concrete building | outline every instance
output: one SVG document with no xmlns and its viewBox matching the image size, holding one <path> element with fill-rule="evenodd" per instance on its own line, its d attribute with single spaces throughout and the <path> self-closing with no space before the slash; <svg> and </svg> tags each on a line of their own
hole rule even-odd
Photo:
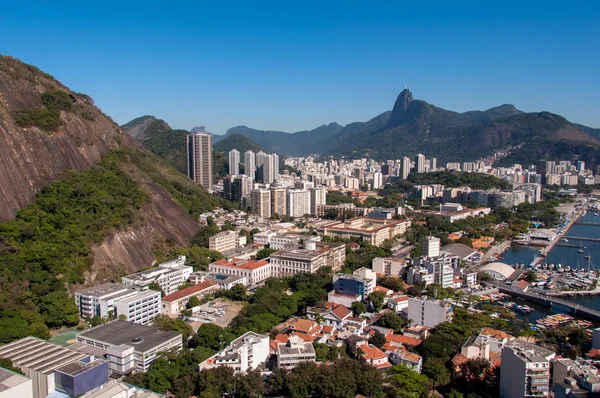
<svg viewBox="0 0 600 398">
<path fill-rule="evenodd" d="M 549 396 L 550 388 L 550 361 L 554 359 L 555 353 L 546 349 L 521 340 L 516 340 L 508 342 L 502 350 L 502 361 L 500 381 L 500 398 L 525 397 L 545 397 Z"/>
<path fill-rule="evenodd" d="M 3 368 L 0 368 L 0 398 L 33 398 L 33 384 L 30 378 Z"/>
<path fill-rule="evenodd" d="M 422 369 L 422 357 L 403 348 L 395 348 L 390 350 L 386 351 L 390 362 L 394 365 L 401 364 L 417 372 L 417 373 L 421 373 Z"/>
<path fill-rule="evenodd" d="M 267 189 L 253 189 L 251 193 L 251 212 L 263 218 L 267 218 L 271 217 L 271 191 Z"/>
<path fill-rule="evenodd" d="M 157 283 L 165 294 L 167 295 L 177 291 L 178 287 L 187 280 L 193 271 L 193 267 L 189 266 L 185 266 L 186 256 L 179 256 L 177 259 L 162 263 L 157 267 L 126 276 L 122 278 L 122 283 L 127 286 L 146 286 L 152 283 Z"/>
<path fill-rule="evenodd" d="M 291 217 L 302 217 L 306 214 L 311 214 L 311 206 L 310 195 L 309 191 L 300 189 L 291 189 L 287 191 L 287 215 Z"/>
<path fill-rule="evenodd" d="M 425 298 L 409 298 L 408 309 L 408 319 L 411 319 L 416 324 L 428 327 L 436 327 L 439 323 L 447 321 L 451 319 L 452 311 L 452 307 L 448 304 L 444 303 L 439 300 L 430 300 L 424 297 Z"/>
<path fill-rule="evenodd" d="M 190 278 L 190 281 L 195 284 L 199 284 L 205 281 L 209 281 L 219 286 L 223 290 L 229 290 L 236 285 L 239 284 L 246 286 L 249 284 L 245 276 L 237 276 L 214 273 L 210 273 L 206 271 L 195 271 Z"/>
<path fill-rule="evenodd" d="M 209 249 L 221 252 L 228 250 L 234 249 L 239 246 L 238 232 L 234 231 L 223 231 L 213 236 L 209 237 Z"/>
<path fill-rule="evenodd" d="M 33 337 L 27 337 L 0 347 L 0 357 L 10 359 L 15 367 L 20 369 L 31 382 L 33 390 L 32 394 L 34 398 L 44 398 L 56 392 L 76 396 L 87 392 L 99 386 L 108 381 L 109 369 L 107 361 L 99 359 L 95 360 L 93 355 L 86 354 Z M 10 397 L 20 397 L 19 395 L 11 395 Z M 23 381 L 20 379 L 12 379 L 16 381 Z M 23 386 L 18 390 L 27 388 Z"/>
<path fill-rule="evenodd" d="M 202 282 L 165 296 L 161 299 L 162 305 L 162 315 L 175 316 L 181 313 L 181 311 L 185 309 L 189 301 L 192 297 L 196 297 L 200 299 L 208 294 L 214 293 L 220 290 L 220 286 L 212 281 L 206 280 Z"/>
<path fill-rule="evenodd" d="M 264 245 L 266 246 L 270 244 L 272 238 L 277 235 L 277 233 L 269 230 L 270 231 L 265 231 L 254 234 L 253 238 L 254 242 L 254 243 Z"/>
<path fill-rule="evenodd" d="M 240 152 L 235 149 L 230 150 L 228 156 L 229 174 L 235 176 L 236 176 L 241 173 L 239 172 L 240 158 Z"/>
<path fill-rule="evenodd" d="M 304 341 L 300 336 L 292 335 L 286 343 L 279 343 L 277 346 L 277 368 L 286 369 L 290 370 L 296 367 L 299 363 L 306 362 L 316 362 L 316 354 L 312 343 Z"/>
<path fill-rule="evenodd" d="M 488 275 L 495 280 L 504 280 L 508 278 L 514 274 L 515 269 L 506 264 L 499 262 L 493 262 L 485 265 L 479 269 L 478 273 L 484 273 Z"/>
<path fill-rule="evenodd" d="M 211 273 L 233 276 L 245 277 L 247 285 L 259 283 L 271 277 L 276 276 L 273 265 L 266 260 L 261 260 L 257 261 L 251 260 L 233 261 L 223 260 L 219 260 L 210 264 L 207 270 Z"/>
<path fill-rule="evenodd" d="M 435 257 L 439 256 L 440 252 L 440 239 L 432 236 L 424 238 L 421 242 L 422 250 L 422 256 L 428 258 Z"/>
<path fill-rule="evenodd" d="M 187 135 L 187 174 L 190 179 L 206 188 L 206 189 L 212 190 L 212 137 L 210 134 L 201 132 L 196 132 Z"/>
<path fill-rule="evenodd" d="M 367 364 L 372 366 L 379 370 L 385 370 L 391 367 L 392 365 L 388 360 L 387 354 L 375 346 L 370 344 L 360 346 L 359 351 L 359 361 L 363 364 Z"/>
<path fill-rule="evenodd" d="M 382 187 L 383 185 L 383 176 L 381 172 L 376 172 L 374 173 L 373 174 L 373 178 L 372 189 L 378 189 Z"/>
<path fill-rule="evenodd" d="M 415 171 L 418 173 L 424 173 L 425 171 L 425 165 L 426 159 L 424 155 L 422 154 L 417 154 L 415 158 Z"/>
<path fill-rule="evenodd" d="M 324 266 L 330 267 L 335 271 L 339 270 L 345 262 L 345 245 L 341 243 L 318 242 L 306 241 L 304 248 L 294 248 L 282 250 L 271 254 L 270 258 L 270 262 L 273 268 L 273 273 L 278 277 L 290 276 L 299 273 L 314 273 L 320 268 Z"/>
<path fill-rule="evenodd" d="M 310 215 L 318 215 L 318 210 L 320 206 L 326 205 L 327 189 L 325 188 L 310 188 L 309 193 L 310 191 Z"/>
<path fill-rule="evenodd" d="M 297 246 L 298 246 L 302 235 L 291 234 L 285 235 L 281 235 L 277 234 L 271 237 L 269 247 L 275 250 L 282 250 Z M 303 238 L 308 238 L 307 236 Z"/>
<path fill-rule="evenodd" d="M 164 394 L 155 393 L 148 390 L 116 380 L 112 379 L 98 388 L 79 397 L 80 398 L 167 398 Z"/>
<path fill-rule="evenodd" d="M 373 290 L 376 285 L 376 276 L 374 272 L 364 268 L 360 268 L 362 269 L 356 270 L 354 274 L 344 274 L 342 273 L 333 275 L 333 286 L 336 294 L 355 297 L 358 296 L 360 300 L 365 300 L 367 297 Z"/>
<path fill-rule="evenodd" d="M 398 313 L 408 309 L 408 303 L 409 297 L 405 295 L 392 295 L 392 296 L 388 298 L 387 307 L 393 310 Z"/>
<path fill-rule="evenodd" d="M 85 331 L 77 335 L 77 343 L 70 347 L 83 350 L 85 345 L 104 351 L 109 363 L 108 368 L 113 372 L 119 374 L 128 374 L 132 372 L 146 372 L 158 354 L 165 351 L 178 352 L 182 347 L 182 334 L 173 332 L 159 330 L 153 327 L 136 324 L 125 321 L 117 320 Z"/>
<path fill-rule="evenodd" d="M 244 174 L 238 175 L 229 175 L 223 178 L 223 196 L 227 199 L 233 201 L 242 202 L 242 206 L 247 206 L 250 196 L 252 188 L 253 182 L 252 178 Z"/>
<path fill-rule="evenodd" d="M 150 323 L 154 317 L 160 313 L 160 292 L 150 291 L 145 291 L 114 283 L 107 283 L 100 285 L 88 288 L 75 293 L 75 302 L 78 307 L 80 318 L 87 319 L 97 316 L 101 318 L 110 318 L 115 319 L 122 314 L 133 322 L 144 324 Z M 145 310 L 136 312 L 132 309 L 143 306 Z"/>
<path fill-rule="evenodd" d="M 596 396 L 600 395 L 600 376 L 596 367 L 594 361 L 587 361 L 578 357 L 574 360 L 569 358 L 561 358 L 553 360 L 552 389 L 555 398 L 574 398 Z"/>
<path fill-rule="evenodd" d="M 402 259 L 388 258 L 382 258 L 378 257 L 373 259 L 372 264 L 372 268 L 375 273 L 385 276 L 400 276 L 404 273 L 407 266 L 406 261 Z"/>
<path fill-rule="evenodd" d="M 255 155 L 253 151 L 248 150 L 244 154 L 244 174 L 248 175 L 253 181 L 256 177 L 256 162 Z"/>
<path fill-rule="evenodd" d="M 370 218 L 364 217 L 358 217 L 341 222 L 335 221 L 321 226 L 316 230 L 323 235 L 333 237 L 350 238 L 356 238 L 367 241 L 375 246 L 382 246 L 385 240 L 393 238 L 405 232 L 412 222 L 408 221 Z"/>
<path fill-rule="evenodd" d="M 287 190 L 283 188 L 271 188 L 271 214 L 277 214 L 282 216 L 287 214 Z"/>
<path fill-rule="evenodd" d="M 250 331 L 234 340 L 223 350 L 199 364 L 199 371 L 224 366 L 232 368 L 235 373 L 245 373 L 263 366 L 269 356 L 269 336 L 256 333 Z"/>
<path fill-rule="evenodd" d="M 407 157 L 403 157 L 401 164 L 400 171 L 400 177 L 405 180 L 407 179 L 409 174 L 410 174 L 411 168 L 411 162 L 409 158 Z"/>
</svg>

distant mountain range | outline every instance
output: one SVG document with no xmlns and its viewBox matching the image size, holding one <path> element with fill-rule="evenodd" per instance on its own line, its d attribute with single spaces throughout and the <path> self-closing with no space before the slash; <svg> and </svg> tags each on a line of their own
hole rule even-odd
<svg viewBox="0 0 600 398">
<path fill-rule="evenodd" d="M 430 157 L 437 157 L 440 164 L 450 161 L 461 161 L 474 160 L 511 146 L 525 144 L 503 161 L 518 160 L 526 164 L 532 163 L 541 158 L 573 160 L 582 159 L 592 166 L 599 163 L 600 130 L 569 122 L 561 116 L 547 112 L 525 113 L 508 104 L 482 111 L 454 112 L 440 108 L 423 101 L 414 99 L 412 93 L 407 89 L 400 93 L 391 111 L 385 112 L 365 122 L 355 122 L 343 127 L 336 123 L 325 125 L 313 130 L 294 133 L 255 130 L 245 126 L 231 128 L 222 138 L 215 137 L 215 141 L 233 134 L 244 135 L 267 149 L 291 156 L 302 156 L 311 153 L 354 158 L 368 156 L 379 160 L 396 159 L 405 156 L 414 157 L 418 152 Z"/>
</svg>

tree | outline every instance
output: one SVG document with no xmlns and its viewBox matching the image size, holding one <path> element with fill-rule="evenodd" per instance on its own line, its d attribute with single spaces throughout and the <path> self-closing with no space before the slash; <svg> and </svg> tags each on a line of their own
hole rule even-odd
<svg viewBox="0 0 600 398">
<path fill-rule="evenodd" d="M 192 296 L 189 300 L 187 306 L 189 308 L 191 308 L 196 307 L 201 305 L 201 303 L 200 299 L 196 296 Z"/>
<path fill-rule="evenodd" d="M 121 314 L 118 316 L 118 320 L 126 321 L 127 319 L 127 315 L 123 314 Z"/>
<path fill-rule="evenodd" d="M 351 308 L 355 316 L 358 316 L 366 312 L 367 312 L 367 310 L 366 306 L 363 302 L 359 301 L 356 301 L 352 303 Z"/>
<path fill-rule="evenodd" d="M 97 315 L 94 315 L 93 317 L 88 320 L 90 321 L 88 321 L 91 327 L 95 327 L 100 325 L 103 323 L 101 317 Z"/>
<path fill-rule="evenodd" d="M 386 340 L 385 335 L 377 331 L 376 331 L 374 335 L 369 339 L 369 343 L 381 349 L 386 342 Z"/>
<path fill-rule="evenodd" d="M 399 315 L 394 312 L 385 312 L 379 319 L 379 324 L 384 327 L 394 329 L 394 331 L 399 332 L 403 329 L 405 325 L 405 321 Z"/>
<path fill-rule="evenodd" d="M 471 239 L 468 237 L 464 235 L 457 240 L 457 243 L 460 243 L 468 246 L 472 248 L 473 247 L 473 243 Z"/>
<path fill-rule="evenodd" d="M 428 381 L 427 377 L 416 372 L 403 365 L 395 365 L 387 374 L 384 381 L 387 383 L 387 390 L 388 396 L 392 397 L 405 398 L 426 397 Z"/>
<path fill-rule="evenodd" d="M 386 296 L 384 292 L 378 291 L 377 291 L 370 293 L 367 299 L 378 313 L 382 308 L 384 304 L 384 300 Z"/>
<path fill-rule="evenodd" d="M 433 389 L 439 386 L 444 386 L 450 383 L 450 373 L 448 369 L 445 365 L 442 358 L 428 357 L 423 366 L 423 372 L 426 376 L 430 378 L 433 384 Z"/>
<path fill-rule="evenodd" d="M 267 248 L 263 248 L 257 252 L 256 259 L 257 260 L 261 260 L 271 256 L 269 255 L 278 251 L 275 249 Z"/>
<path fill-rule="evenodd" d="M 182 334 L 182 339 L 184 343 L 193 335 L 193 330 L 189 324 L 184 321 L 180 319 L 172 319 L 167 316 L 163 315 L 158 315 L 154 320 L 154 326 L 161 330 L 166 331 L 172 331 L 177 332 Z"/>
<path fill-rule="evenodd" d="M 399 278 L 385 277 L 378 282 L 378 285 L 395 291 L 396 292 L 403 292 L 405 291 L 404 282 Z"/>
<path fill-rule="evenodd" d="M 0 368 L 3 368 L 19 374 L 24 375 L 24 374 L 20 369 L 13 366 L 13 364 L 12 360 L 5 358 L 0 358 Z"/>
<path fill-rule="evenodd" d="M 242 284 L 235 284 L 230 290 L 222 291 L 221 295 L 233 301 L 243 301 L 247 299 L 248 298 L 247 291 L 246 287 Z"/>
<path fill-rule="evenodd" d="M 525 279 L 528 283 L 532 283 L 536 282 L 537 278 L 537 275 L 535 271 L 533 270 L 529 270 L 526 272 Z"/>
<path fill-rule="evenodd" d="M 160 286 L 157 282 L 152 282 L 147 285 L 148 289 L 156 291 L 158 291 L 161 293 L 161 297 L 163 297 L 165 296 L 164 292 Z"/>
</svg>

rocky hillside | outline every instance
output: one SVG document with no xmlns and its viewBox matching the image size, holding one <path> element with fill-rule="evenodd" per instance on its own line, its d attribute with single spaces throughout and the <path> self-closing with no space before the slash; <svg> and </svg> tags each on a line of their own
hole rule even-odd
<svg viewBox="0 0 600 398">
<path fill-rule="evenodd" d="M 157 254 L 179 246 L 186 247 L 198 230 L 197 215 L 219 204 L 218 199 L 177 171 L 165 161 L 144 149 L 98 109 L 87 95 L 74 92 L 36 68 L 9 57 L 0 57 L 0 203 L 0 310 L 0 343 L 29 334 L 46 337 L 48 327 L 70 326 L 78 321 L 73 301 L 67 294 L 68 288 L 119 279 L 122 275 L 152 266 Z"/>
<path fill-rule="evenodd" d="M 132 120 L 124 125 L 120 126 L 122 130 L 135 139 L 139 141 L 143 140 L 154 130 L 158 129 L 171 130 L 171 127 L 163 120 L 149 115 L 145 115 Z"/>
</svg>

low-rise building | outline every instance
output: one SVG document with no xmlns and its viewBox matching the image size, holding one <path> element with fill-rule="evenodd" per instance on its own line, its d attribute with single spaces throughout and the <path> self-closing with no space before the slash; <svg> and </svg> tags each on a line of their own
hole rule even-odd
<svg viewBox="0 0 600 398">
<path fill-rule="evenodd" d="M 313 345 L 309 342 L 305 342 L 305 340 L 298 336 L 292 335 L 286 343 L 279 343 L 277 346 L 277 368 L 292 369 L 302 362 L 316 362 L 316 354 Z"/>
<path fill-rule="evenodd" d="M 365 300 L 370 293 L 372 292 L 376 285 L 376 275 L 372 270 L 364 268 L 359 268 L 361 269 L 355 270 L 353 274 L 345 274 L 341 273 L 333 276 L 333 284 L 335 293 L 338 294 L 350 296 L 360 296 L 360 300 Z"/>
<path fill-rule="evenodd" d="M 32 382 L 33 398 L 44 398 L 55 392 L 76 396 L 83 394 L 99 386 L 108 381 L 108 365 L 106 361 L 101 359 L 95 359 L 93 355 L 86 354 L 33 337 L 26 337 L 0 347 L 0 358 L 10 359 L 14 367 L 19 368 Z M 21 397 L 18 395 L 12 395 L 11 397 Z"/>
<path fill-rule="evenodd" d="M 407 220 L 383 219 L 359 217 L 342 222 L 334 222 L 322 226 L 318 228 L 318 232 L 326 236 L 346 238 L 357 238 L 361 240 L 365 240 L 375 246 L 382 246 L 385 240 L 393 238 L 404 233 L 410 226 L 411 222 Z"/>
<path fill-rule="evenodd" d="M 594 362 L 577 357 L 575 360 L 568 358 L 558 358 L 553 361 L 552 389 L 555 398 L 570 398 L 595 396 L 600 393 L 600 376 Z"/>
<path fill-rule="evenodd" d="M 405 295 L 394 295 L 389 298 L 387 303 L 387 307 L 393 310 L 398 313 L 408 309 L 408 305 L 409 297 Z"/>
<path fill-rule="evenodd" d="M 233 276 L 244 277 L 247 285 L 250 285 L 262 282 L 268 278 L 277 276 L 271 263 L 266 260 L 246 260 L 238 261 L 218 260 L 218 261 L 211 263 L 208 270 L 211 273 Z"/>
<path fill-rule="evenodd" d="M 376 273 L 383 276 L 402 276 L 405 272 L 407 265 L 406 261 L 402 259 L 388 258 L 384 258 L 378 257 L 372 260 L 372 270 Z"/>
<path fill-rule="evenodd" d="M 372 345 L 368 344 L 362 346 L 358 349 L 360 352 L 359 360 L 361 363 L 370 365 L 374 367 L 379 370 L 385 370 L 391 367 L 392 365 L 388 360 L 388 355 L 384 352 L 378 348 Z"/>
<path fill-rule="evenodd" d="M 33 384 L 31 378 L 22 375 L 0 367 L 0 398 L 33 398 Z"/>
<path fill-rule="evenodd" d="M 276 232 L 270 231 L 262 231 L 264 232 L 260 232 L 253 235 L 253 242 L 259 244 L 265 245 L 266 246 L 270 244 L 272 237 L 276 235 Z"/>
<path fill-rule="evenodd" d="M 112 379 L 98 388 L 83 395 L 79 398 L 165 398 L 165 394 L 160 394 L 147 390 L 141 388 L 134 385 L 127 384 L 118 380 Z"/>
<path fill-rule="evenodd" d="M 238 276 L 221 274 L 215 273 L 211 273 L 204 271 L 196 271 L 191 275 L 189 279 L 191 283 L 197 284 L 201 283 L 205 281 L 209 281 L 219 285 L 220 289 L 225 290 L 230 290 L 234 286 L 238 284 L 245 286 L 249 284 L 246 276 Z"/>
<path fill-rule="evenodd" d="M 332 326 L 338 329 L 342 329 L 352 315 L 352 311 L 347 307 L 343 305 L 328 302 L 323 308 L 317 307 L 307 308 L 307 317 L 312 320 L 321 319 L 321 325 L 328 326 Z"/>
<path fill-rule="evenodd" d="M 320 242 L 306 241 L 303 248 L 292 248 L 279 251 L 270 255 L 270 262 L 273 267 L 273 273 L 279 277 L 294 275 L 300 273 L 314 273 L 320 268 L 326 266 L 330 267 L 335 271 L 340 269 L 344 263 L 345 259 L 345 245 L 341 243 Z"/>
<path fill-rule="evenodd" d="M 434 327 L 443 322 L 450 320 L 452 315 L 452 308 L 450 304 L 437 300 L 430 300 L 425 297 L 421 298 L 414 298 L 410 297 L 408 305 L 408 318 L 417 324 L 429 327 Z"/>
<path fill-rule="evenodd" d="M 221 289 L 219 285 L 206 279 L 205 281 L 183 289 L 166 296 L 162 297 L 162 314 L 170 316 L 178 315 L 181 311 L 185 309 L 189 301 L 192 297 L 196 297 L 200 299 L 208 294 L 214 293 Z"/>
<path fill-rule="evenodd" d="M 390 362 L 394 365 L 401 364 L 421 374 L 422 368 L 422 357 L 415 353 L 410 352 L 403 348 L 396 348 L 392 350 L 386 351 Z"/>
<path fill-rule="evenodd" d="M 248 260 L 256 256 L 258 252 L 259 248 L 256 246 L 250 245 L 243 247 L 238 247 L 223 251 L 222 254 L 225 259 L 230 260 Z"/>
<path fill-rule="evenodd" d="M 158 284 L 164 293 L 167 295 L 177 291 L 178 287 L 186 281 L 193 271 L 193 267 L 185 265 L 186 257 L 180 255 L 177 259 L 161 264 L 156 267 L 130 275 L 123 277 L 122 281 L 125 286 L 146 286 L 152 283 Z"/>
<path fill-rule="evenodd" d="M 239 246 L 238 232 L 234 231 L 224 231 L 210 237 L 209 238 L 209 249 L 221 252 L 229 250 L 234 249 Z"/>
<path fill-rule="evenodd" d="M 278 234 L 271 237 L 269 247 L 276 250 L 282 250 L 293 247 L 297 246 L 300 242 L 301 236 L 296 234 L 292 234 L 280 235 Z"/>
<path fill-rule="evenodd" d="M 231 367 L 235 373 L 244 373 L 255 369 L 263 365 L 269 356 L 269 336 L 256 333 L 250 331 L 234 340 L 223 350 L 199 364 L 199 370 L 210 369 L 222 366 Z"/>
<path fill-rule="evenodd" d="M 71 346 L 75 349 L 84 349 L 83 345 L 93 347 L 104 351 L 109 363 L 108 368 L 116 374 L 128 374 L 134 372 L 144 372 L 148 370 L 151 364 L 159 353 L 167 351 L 178 352 L 182 346 L 182 335 L 176 332 L 162 331 L 153 327 L 117 320 L 85 331 L 77 335 L 77 343 Z"/>
</svg>

